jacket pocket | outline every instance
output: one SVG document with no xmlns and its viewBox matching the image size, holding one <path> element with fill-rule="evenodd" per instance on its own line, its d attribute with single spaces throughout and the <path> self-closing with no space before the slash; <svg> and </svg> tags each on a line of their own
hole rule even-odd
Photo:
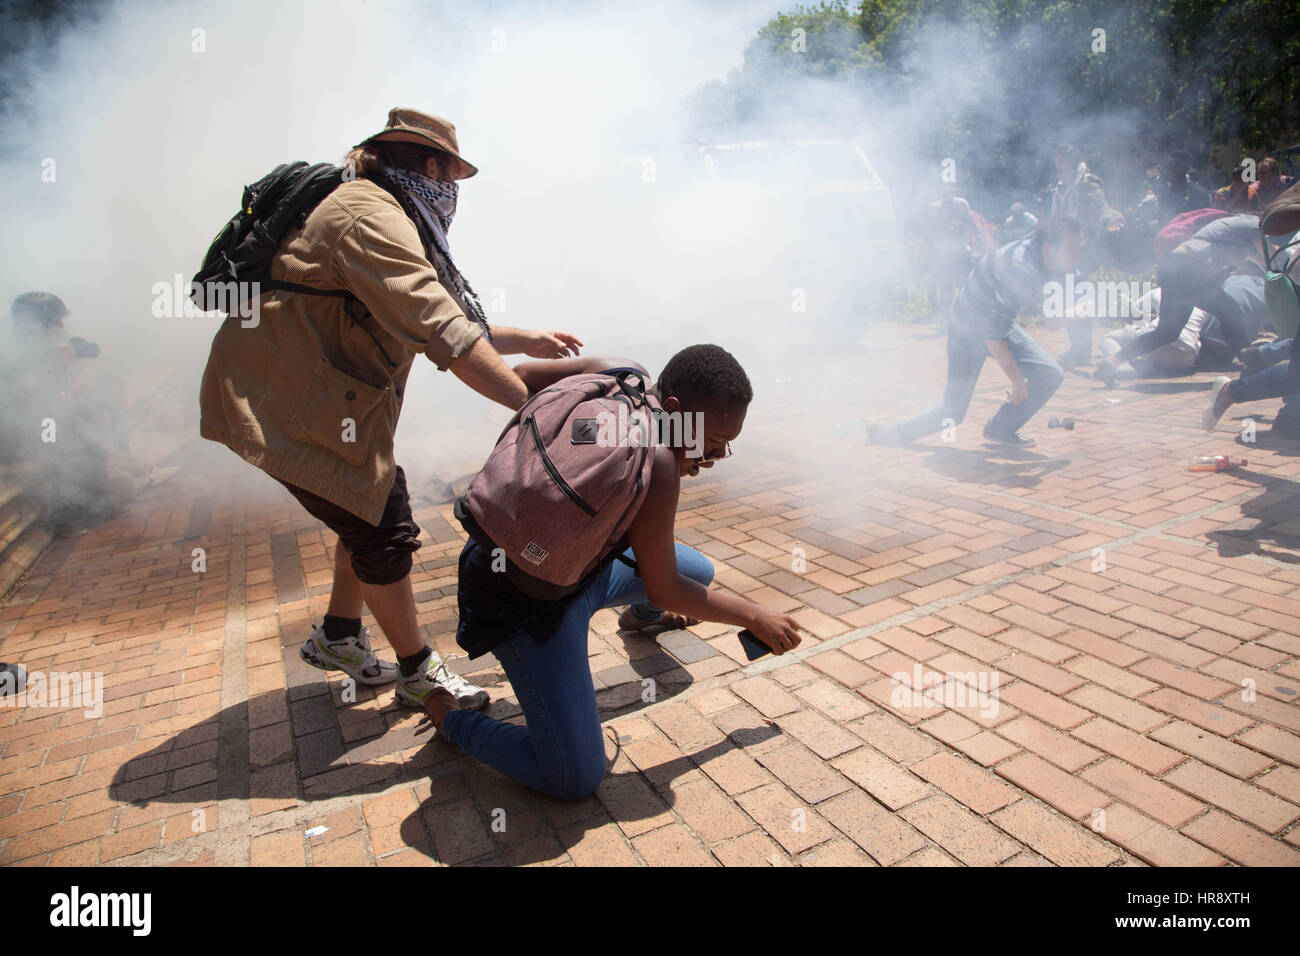
<svg viewBox="0 0 1300 956">
<path fill-rule="evenodd" d="M 387 399 L 392 387 L 372 384 L 338 367 L 325 356 L 321 355 L 298 404 L 288 421 L 286 432 L 290 438 L 321 447 L 349 464 L 362 465 L 392 438 L 382 431 L 388 422 Z"/>
</svg>

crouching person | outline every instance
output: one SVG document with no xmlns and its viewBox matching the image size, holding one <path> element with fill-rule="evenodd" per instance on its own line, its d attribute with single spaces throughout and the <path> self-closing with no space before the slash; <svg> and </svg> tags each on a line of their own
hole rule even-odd
<svg viewBox="0 0 1300 956">
<path fill-rule="evenodd" d="M 1015 321 L 1020 310 L 1035 308 L 1047 311 L 1046 284 L 1054 279 L 1062 289 L 1066 275 L 1074 273 L 1084 248 L 1082 229 L 1075 219 L 1051 220 L 1034 233 L 984 256 L 972 271 L 954 303 L 949 327 L 947 379 L 941 404 L 904 422 L 868 425 L 867 442 L 898 446 L 961 424 L 970 405 L 986 358 L 992 356 L 1012 383 L 1004 404 L 984 427 L 983 437 L 990 442 L 1017 447 L 1033 446 L 1034 440 L 1017 433 L 1050 398 L 1064 380 L 1062 368 Z"/>
<path fill-rule="evenodd" d="M 652 623 L 672 610 L 689 618 L 743 626 L 779 655 L 799 645 L 798 622 L 743 599 L 708 590 L 714 570 L 706 556 L 673 540 L 680 481 L 730 455 L 730 442 L 740 434 L 753 389 L 735 358 L 717 346 L 699 344 L 676 354 L 647 392 L 645 370 L 635 364 L 592 359 L 523 364 L 516 369 L 532 396 L 503 434 L 487 463 L 455 508 L 470 536 L 459 559 L 459 643 L 473 659 L 492 650 L 516 693 L 526 721 L 523 727 L 458 707 L 453 695 L 435 690 L 426 699 L 426 711 L 442 735 L 456 746 L 525 786 L 565 799 L 581 799 L 595 791 L 607 772 L 604 741 L 588 660 L 588 626 L 596 610 L 631 605 L 625 619 Z"/>
</svg>

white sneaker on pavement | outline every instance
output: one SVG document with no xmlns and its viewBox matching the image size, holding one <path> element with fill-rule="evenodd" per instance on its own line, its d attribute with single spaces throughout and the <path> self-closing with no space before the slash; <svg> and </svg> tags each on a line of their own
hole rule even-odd
<svg viewBox="0 0 1300 956">
<path fill-rule="evenodd" d="M 399 703 L 416 708 L 423 708 L 424 697 L 435 688 L 442 687 L 452 693 L 460 707 L 466 709 L 480 710 L 489 703 L 490 697 L 487 691 L 467 681 L 447 667 L 447 662 L 435 651 L 431 649 L 431 655 L 411 677 L 398 677 L 395 687 L 396 697 Z"/>
<path fill-rule="evenodd" d="M 336 642 L 326 640 L 324 628 L 318 626 L 300 650 L 300 655 L 306 663 L 323 670 L 342 670 L 359 683 L 370 685 L 379 685 L 393 682 L 398 676 L 397 664 L 377 658 L 370 646 L 370 636 L 366 627 L 362 626 L 358 634 Z"/>
</svg>

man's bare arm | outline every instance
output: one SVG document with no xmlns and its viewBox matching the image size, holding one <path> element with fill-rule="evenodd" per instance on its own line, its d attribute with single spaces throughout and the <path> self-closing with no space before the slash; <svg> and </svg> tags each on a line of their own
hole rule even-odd
<svg viewBox="0 0 1300 956">
<path fill-rule="evenodd" d="M 475 340 L 470 348 L 447 365 L 448 369 L 473 390 L 488 398 L 513 410 L 517 410 L 528 397 L 528 391 L 522 380 L 504 361 L 484 335 Z"/>
<path fill-rule="evenodd" d="M 648 373 L 640 364 L 627 359 L 588 356 L 583 358 L 577 358 L 527 362 L 516 365 L 514 371 L 524 383 L 531 395 L 562 379 L 574 375 L 595 373 L 614 368 L 631 367 L 639 370 L 647 376 L 647 387 L 650 383 Z"/>
<path fill-rule="evenodd" d="M 648 599 L 659 607 L 701 620 L 730 624 L 750 629 L 760 640 L 779 655 L 799 645 L 798 622 L 790 617 L 772 612 L 746 599 L 712 590 L 680 573 L 676 561 L 676 551 L 673 534 L 680 482 L 674 457 L 669 449 L 661 445 L 656 450 L 648 494 L 627 533 Z"/>
<path fill-rule="evenodd" d="M 532 357 L 542 359 L 553 359 L 579 355 L 583 342 L 569 332 L 554 331 L 528 330 L 502 326 L 492 326 L 493 344 L 499 354 L 526 354 Z"/>
</svg>

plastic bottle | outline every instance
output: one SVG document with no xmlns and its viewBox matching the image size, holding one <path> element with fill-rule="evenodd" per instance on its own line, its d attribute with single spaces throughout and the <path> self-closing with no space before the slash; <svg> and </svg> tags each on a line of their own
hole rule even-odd
<svg viewBox="0 0 1300 956">
<path fill-rule="evenodd" d="M 1235 460 L 1222 455 L 1219 456 L 1193 456 L 1190 460 L 1189 471 L 1208 471 L 1217 472 L 1229 470 L 1238 467 L 1246 467 L 1248 463 L 1246 459 Z"/>
</svg>

